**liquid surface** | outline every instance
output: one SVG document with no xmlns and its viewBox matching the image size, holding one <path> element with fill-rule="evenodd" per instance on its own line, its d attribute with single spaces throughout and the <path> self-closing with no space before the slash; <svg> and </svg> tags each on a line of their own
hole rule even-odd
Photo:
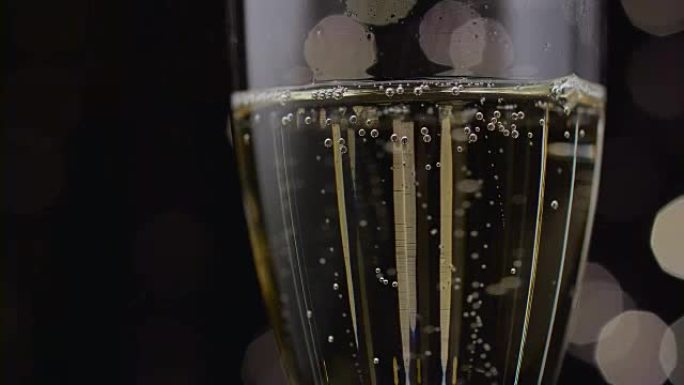
<svg viewBox="0 0 684 385">
<path fill-rule="evenodd" d="M 233 131 L 245 192 L 245 204 L 259 277 L 291 381 L 300 384 L 531 384 L 552 382 L 563 345 L 565 327 L 592 212 L 603 116 L 603 89 L 573 76 L 548 82 L 519 82 L 466 78 L 400 82 L 333 83 L 314 87 L 234 94 Z"/>
</svg>

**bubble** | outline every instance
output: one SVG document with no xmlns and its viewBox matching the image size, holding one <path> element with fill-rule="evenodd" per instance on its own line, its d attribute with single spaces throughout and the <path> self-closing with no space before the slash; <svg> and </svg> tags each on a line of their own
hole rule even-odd
<svg viewBox="0 0 684 385">
<path fill-rule="evenodd" d="M 325 125 L 328 126 L 330 126 L 332 123 L 332 119 L 328 118 L 325 121 Z"/>
<path fill-rule="evenodd" d="M 310 125 L 312 122 L 313 121 L 311 117 L 310 116 L 306 116 L 304 119 L 304 121 L 306 125 Z"/>
<path fill-rule="evenodd" d="M 426 164 L 425 166 L 425 170 L 428 171 L 430 171 L 432 168 L 430 164 Z"/>
<path fill-rule="evenodd" d="M 515 275 L 517 273 L 517 269 L 514 267 L 510 269 L 510 273 L 513 275 Z"/>
<path fill-rule="evenodd" d="M 392 287 L 395 288 L 399 287 L 398 286 L 398 282 L 397 281 L 393 281 L 392 283 Z"/>
<path fill-rule="evenodd" d="M 339 289 L 339 285 L 338 283 L 334 283 L 332 287 L 334 291 L 335 289 L 336 291 Z"/>
<path fill-rule="evenodd" d="M 568 139 L 572 136 L 571 135 L 569 131 L 565 131 L 563 135 L 564 137 L 564 138 Z"/>
<path fill-rule="evenodd" d="M 463 130 L 463 132 L 464 132 L 466 136 L 471 134 L 472 131 L 470 127 L 469 126 L 465 126 Z"/>
<path fill-rule="evenodd" d="M 496 130 L 495 129 L 495 124 L 491 122 L 487 124 L 487 130 L 492 131 Z"/>
<path fill-rule="evenodd" d="M 515 139 L 519 137 L 519 132 L 517 130 L 513 130 L 512 132 L 511 130 L 511 137 Z"/>
<path fill-rule="evenodd" d="M 479 137 L 475 134 L 473 133 L 468 136 L 468 141 L 469 143 L 473 143 L 477 142 L 478 138 Z"/>
<path fill-rule="evenodd" d="M 362 128 L 360 130 L 359 128 L 358 134 L 360 137 L 364 137 L 366 134 L 366 130 Z"/>
<path fill-rule="evenodd" d="M 417 96 L 419 96 L 423 94 L 423 88 L 419 86 L 414 88 L 413 93 Z"/>
<path fill-rule="evenodd" d="M 332 147 L 333 143 L 332 139 L 328 138 L 327 137 L 324 141 L 324 145 L 327 149 L 328 148 Z"/>
<path fill-rule="evenodd" d="M 396 88 L 396 92 L 399 96 L 400 95 L 404 94 L 405 91 L 402 85 L 400 85 Z"/>
<path fill-rule="evenodd" d="M 356 124 L 358 120 L 357 116 L 355 115 L 351 115 L 349 118 L 349 122 L 352 124 Z"/>
<path fill-rule="evenodd" d="M 420 132 L 423 135 L 427 135 L 429 134 L 429 130 L 428 128 L 424 126 L 425 127 L 421 127 Z"/>
<path fill-rule="evenodd" d="M 373 359 L 373 363 L 374 365 L 378 365 L 380 362 L 379 358 L 375 357 Z"/>
<path fill-rule="evenodd" d="M 475 118 L 478 120 L 483 120 L 483 113 L 478 111 L 475 115 Z"/>
<path fill-rule="evenodd" d="M 408 142 L 408 137 L 406 136 L 402 136 L 401 141 L 402 144 L 407 144 Z"/>
<path fill-rule="evenodd" d="M 584 129 L 580 129 L 579 132 L 579 136 L 580 138 L 584 138 L 586 135 L 586 133 Z"/>
<path fill-rule="evenodd" d="M 340 138 L 339 137 L 338 142 L 341 145 L 345 145 L 346 143 L 345 139 L 344 138 Z"/>
<path fill-rule="evenodd" d="M 378 267 L 376 267 L 374 271 L 375 271 L 376 274 L 380 274 L 381 273 L 381 269 Z"/>
<path fill-rule="evenodd" d="M 290 123 L 290 120 L 288 116 L 283 116 L 281 119 L 281 123 L 282 125 L 286 125 Z"/>
<path fill-rule="evenodd" d="M 495 110 L 493 113 L 493 116 L 497 119 L 499 119 L 501 116 L 501 114 L 499 110 Z"/>
<path fill-rule="evenodd" d="M 544 120 L 543 118 L 539 120 L 539 124 L 542 126 L 546 125 L 545 124 L 545 118 Z"/>
<path fill-rule="evenodd" d="M 555 210 L 559 208 L 559 204 L 557 200 L 553 200 L 550 204 L 551 208 Z"/>
<path fill-rule="evenodd" d="M 431 136 L 429 135 L 423 135 L 422 140 L 426 143 L 432 142 L 431 141 Z"/>
<path fill-rule="evenodd" d="M 504 129 L 502 132 L 503 136 L 507 137 L 510 136 L 510 131 L 508 129 Z"/>
<path fill-rule="evenodd" d="M 385 94 L 386 96 L 391 98 L 392 97 L 394 96 L 395 92 L 395 91 L 392 87 L 388 87 L 387 89 L 386 87 Z"/>
<path fill-rule="evenodd" d="M 435 166 L 438 168 L 442 167 L 441 166 L 441 163 L 440 162 L 436 162 Z"/>
<path fill-rule="evenodd" d="M 346 146 L 345 145 L 341 145 L 340 148 L 340 152 L 343 154 L 347 153 L 348 150 Z"/>
<path fill-rule="evenodd" d="M 456 149 L 456 151 L 460 153 L 463 152 L 463 147 L 461 146 L 457 146 Z"/>
<path fill-rule="evenodd" d="M 326 264 L 326 259 L 322 257 L 320 258 L 319 259 L 319 264 L 324 265 Z"/>
<path fill-rule="evenodd" d="M 370 136 L 373 138 L 377 138 L 379 135 L 379 131 L 376 129 L 372 129 L 370 133 Z"/>
<path fill-rule="evenodd" d="M 479 126 L 475 126 L 474 129 L 475 132 L 480 132 L 481 130 Z"/>
<path fill-rule="evenodd" d="M 399 137 L 398 138 L 398 134 L 394 133 L 392 135 L 391 133 L 390 140 L 393 142 L 397 142 Z"/>
<path fill-rule="evenodd" d="M 458 86 L 455 86 L 451 88 L 451 91 L 452 95 L 456 96 L 460 94 L 460 90 Z"/>
<path fill-rule="evenodd" d="M 474 252 L 472 253 L 471 254 L 471 259 L 475 260 L 479 259 L 479 254 L 480 253 Z"/>
<path fill-rule="evenodd" d="M 430 230 L 430 235 L 434 235 L 433 236 L 437 234 L 438 233 L 438 229 L 434 228 Z"/>
<path fill-rule="evenodd" d="M 307 310 L 306 313 L 307 318 L 310 319 L 312 318 L 312 312 L 311 310 Z"/>
<path fill-rule="evenodd" d="M 534 135 L 533 134 L 532 132 L 528 132 L 527 135 L 528 138 L 531 139 L 532 139 Z"/>
<path fill-rule="evenodd" d="M 365 123 L 367 127 L 371 127 L 373 123 L 372 119 L 367 119 Z"/>
<path fill-rule="evenodd" d="M 329 335 L 327 339 L 329 343 L 333 343 L 334 341 L 334 337 L 333 335 Z"/>
<path fill-rule="evenodd" d="M 514 111 L 511 115 L 511 119 L 513 120 L 517 120 L 518 118 L 518 114 L 515 112 Z"/>
</svg>

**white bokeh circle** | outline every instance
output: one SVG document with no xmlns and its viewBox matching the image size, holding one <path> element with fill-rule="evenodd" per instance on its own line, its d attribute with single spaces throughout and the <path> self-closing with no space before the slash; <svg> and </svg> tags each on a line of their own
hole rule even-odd
<svg viewBox="0 0 684 385">
<path fill-rule="evenodd" d="M 622 0 L 622 5 L 628 17 L 634 26 L 650 34 L 658 36 L 667 36 L 684 30 L 684 3 L 680 0 Z"/>
<path fill-rule="evenodd" d="M 661 358 L 663 366 L 670 364 L 674 362 L 672 371 L 669 378 L 673 385 L 684 385 L 684 316 L 670 325 L 670 330 L 672 331 L 676 345 L 676 357 L 668 357 L 661 354 Z M 663 345 L 667 344 L 666 337 L 663 340 Z M 661 352 L 669 350 L 665 345 L 665 349 L 661 349 Z"/>
<path fill-rule="evenodd" d="M 660 209 L 656 215 L 652 228 L 650 241 L 651 249 L 656 259 L 662 270 L 671 275 L 680 279 L 684 279 L 684 196 L 681 196 Z"/>
<path fill-rule="evenodd" d="M 462 26 L 471 20 L 480 18 L 480 15 L 469 6 L 462 2 L 451 0 L 443 0 L 435 5 L 423 15 L 419 28 L 419 43 L 421 48 L 428 59 L 435 63 L 450 66 L 453 64 L 449 54 L 449 48 L 453 31 Z"/>
<path fill-rule="evenodd" d="M 623 385 L 659 385 L 665 382 L 673 368 L 669 367 L 663 367 L 661 357 L 676 354 L 671 351 L 675 346 L 673 333 L 661 319 L 653 313 L 642 311 L 626 311 L 611 320 L 601 330 L 595 353 L 595 360 L 602 375 L 608 383 Z"/>
<path fill-rule="evenodd" d="M 605 324 L 624 311 L 624 294 L 617 280 L 611 273 L 598 263 L 588 263 L 585 269 L 583 281 L 579 287 L 577 305 L 572 314 L 569 332 L 569 342 L 574 345 L 584 345 L 598 342 L 600 332 Z"/>
<path fill-rule="evenodd" d="M 376 50 L 375 37 L 366 27 L 349 17 L 342 15 L 331 15 L 318 22 L 310 31 L 304 44 L 304 57 L 316 80 L 347 79 L 360 79 L 369 77 L 365 70 L 376 62 Z"/>
<path fill-rule="evenodd" d="M 453 68 L 460 72 L 480 76 L 497 76 L 504 75 L 511 66 L 514 60 L 514 52 L 511 38 L 503 25 L 494 19 L 486 18 L 477 18 L 469 21 L 456 29 L 452 32 L 449 47 L 449 54 Z"/>
</svg>

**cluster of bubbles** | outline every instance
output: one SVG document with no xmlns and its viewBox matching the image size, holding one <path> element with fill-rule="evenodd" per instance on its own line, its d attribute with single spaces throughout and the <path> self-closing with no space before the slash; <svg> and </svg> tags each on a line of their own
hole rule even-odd
<svg viewBox="0 0 684 385">
<path fill-rule="evenodd" d="M 315 90 L 311 92 L 311 97 L 315 100 L 327 100 L 331 99 L 338 100 L 342 99 L 347 89 L 346 87 L 339 86 L 331 88 L 325 89 Z"/>
</svg>

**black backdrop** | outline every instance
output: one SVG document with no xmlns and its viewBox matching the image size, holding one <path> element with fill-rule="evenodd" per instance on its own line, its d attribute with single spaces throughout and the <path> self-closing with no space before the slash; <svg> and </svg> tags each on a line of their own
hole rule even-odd
<svg viewBox="0 0 684 385">
<path fill-rule="evenodd" d="M 250 256 L 234 161 L 224 130 L 230 89 L 223 0 L 71 1 L 12 0 L 5 4 L 4 138 L 4 234 L 2 336 L 5 384 L 237 384 L 244 347 L 267 327 Z M 605 166 L 591 257 L 613 272 L 639 308 L 655 312 L 670 324 L 684 313 L 682 302 L 665 293 L 684 293 L 684 283 L 661 272 L 647 246 L 655 210 L 684 192 L 684 95 L 684 32 L 665 38 L 654 38 L 632 27 L 615 0 L 609 8 L 607 75 L 609 98 Z M 595 368 L 569 357 L 560 383 L 604 383 Z M 666 112 L 637 106 L 635 102 L 658 97 L 665 102 Z"/>
</svg>

